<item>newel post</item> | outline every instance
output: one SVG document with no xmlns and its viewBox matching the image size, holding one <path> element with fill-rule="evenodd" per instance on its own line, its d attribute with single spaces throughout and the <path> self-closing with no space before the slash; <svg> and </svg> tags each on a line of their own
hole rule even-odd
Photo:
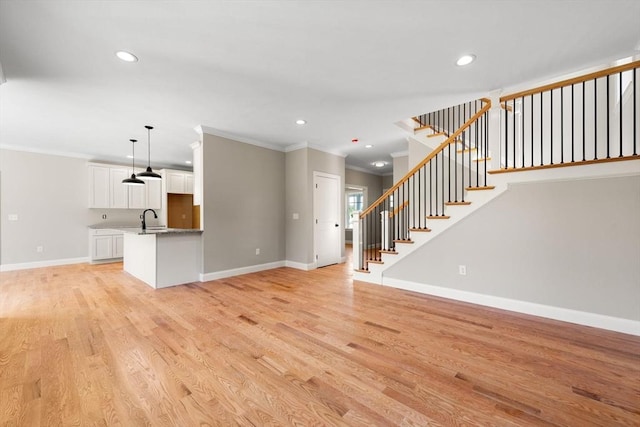
<svg viewBox="0 0 640 427">
<path fill-rule="evenodd" d="M 501 90 L 490 92 L 489 97 L 491 101 L 491 108 L 488 113 L 488 119 L 489 125 L 488 132 L 489 155 L 491 158 L 489 170 L 496 170 L 501 168 L 501 149 L 500 145 L 501 141 L 501 113 L 500 98 Z"/>
</svg>

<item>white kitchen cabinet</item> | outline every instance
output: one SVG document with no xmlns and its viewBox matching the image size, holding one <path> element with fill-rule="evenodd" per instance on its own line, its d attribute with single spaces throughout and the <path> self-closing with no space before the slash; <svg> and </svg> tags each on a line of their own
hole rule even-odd
<svg viewBox="0 0 640 427">
<path fill-rule="evenodd" d="M 121 208 L 125 209 L 129 207 L 129 196 L 128 185 L 124 185 L 122 181 L 130 176 L 128 168 L 110 168 L 110 208 Z"/>
<path fill-rule="evenodd" d="M 180 194 L 193 194 L 193 174 L 189 172 L 175 171 L 167 171 L 166 173 L 167 187 L 167 193 Z"/>
<path fill-rule="evenodd" d="M 162 180 L 152 180 L 150 181 L 146 181 L 145 188 L 146 186 L 146 208 L 155 209 L 162 209 Z"/>
<path fill-rule="evenodd" d="M 100 262 L 106 260 L 117 260 L 123 257 L 124 249 L 124 239 L 122 231 L 109 229 L 89 229 L 90 262 Z"/>
<path fill-rule="evenodd" d="M 89 184 L 90 188 L 89 197 L 89 208 L 110 208 L 110 168 L 106 166 L 99 166 L 89 165 Z"/>
<path fill-rule="evenodd" d="M 147 204 L 147 183 L 143 186 L 130 186 L 128 189 L 128 198 L 129 196 L 128 204 L 128 208 L 133 209 L 145 209 Z"/>
<path fill-rule="evenodd" d="M 131 169 L 121 166 L 108 165 L 98 164 L 89 164 L 89 208 L 147 209 L 162 209 L 162 180 L 145 181 L 145 186 L 127 186 L 122 183 L 123 180 L 130 177 L 131 173 Z"/>
<path fill-rule="evenodd" d="M 193 174 L 189 173 L 185 174 L 185 193 L 188 194 L 193 194 L 194 192 L 194 179 Z"/>
</svg>

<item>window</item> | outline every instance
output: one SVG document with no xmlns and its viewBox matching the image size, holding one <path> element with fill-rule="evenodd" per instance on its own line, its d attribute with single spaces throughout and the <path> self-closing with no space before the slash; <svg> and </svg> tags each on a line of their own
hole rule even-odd
<svg viewBox="0 0 640 427">
<path fill-rule="evenodd" d="M 347 229 L 351 229 L 352 214 L 363 210 L 365 206 L 365 196 L 364 189 L 357 189 L 352 187 L 348 187 L 345 192 L 346 201 L 345 202 L 345 216 L 346 214 L 345 223 Z"/>
</svg>

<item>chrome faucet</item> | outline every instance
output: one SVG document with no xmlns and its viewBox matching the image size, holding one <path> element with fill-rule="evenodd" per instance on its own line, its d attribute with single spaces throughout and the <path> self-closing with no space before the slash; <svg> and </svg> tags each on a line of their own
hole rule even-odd
<svg viewBox="0 0 640 427">
<path fill-rule="evenodd" d="M 146 209 L 145 211 L 144 209 L 142 216 L 141 214 L 142 222 L 142 231 L 146 231 L 146 214 L 149 210 L 150 211 L 153 213 L 155 219 L 157 219 L 158 218 L 156 212 L 152 209 Z"/>
</svg>

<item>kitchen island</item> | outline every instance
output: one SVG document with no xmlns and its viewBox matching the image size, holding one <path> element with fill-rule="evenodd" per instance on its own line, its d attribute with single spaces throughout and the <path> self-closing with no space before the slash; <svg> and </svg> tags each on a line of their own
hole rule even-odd
<svg viewBox="0 0 640 427">
<path fill-rule="evenodd" d="M 139 229 L 124 228 L 124 251 L 123 258 L 125 271 L 156 289 L 194 282 L 200 280 L 201 262 L 201 238 L 202 230 L 164 228 L 143 230 Z"/>
</svg>

